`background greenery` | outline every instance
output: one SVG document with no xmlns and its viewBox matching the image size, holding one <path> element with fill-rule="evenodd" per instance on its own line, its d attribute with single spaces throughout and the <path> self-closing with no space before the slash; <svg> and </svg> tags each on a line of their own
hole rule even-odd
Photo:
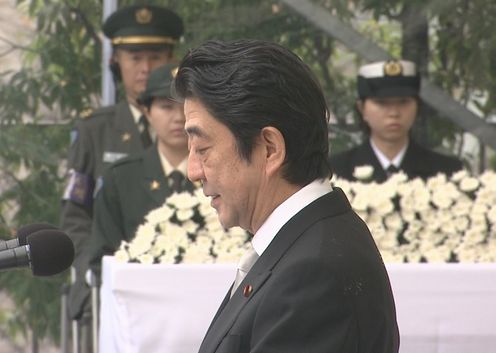
<svg viewBox="0 0 496 353">
<path fill-rule="evenodd" d="M 37 25 L 31 44 L 22 48 L 22 67 L 18 72 L 0 72 L 0 171 L 2 178 L 0 234 L 11 234 L 17 226 L 38 221 L 59 223 L 59 200 L 63 189 L 64 159 L 68 150 L 70 125 L 86 108 L 98 106 L 101 75 L 101 32 L 102 0 L 18 0 L 19 9 L 26 12 Z M 463 104 L 476 107 L 483 118 L 490 116 L 496 105 L 496 3 L 492 0 L 318 0 L 313 1 L 388 50 L 395 56 L 414 60 L 430 79 Z M 359 137 L 354 108 L 356 67 L 363 62 L 341 44 L 328 37 L 278 1 L 258 0 L 166 0 L 148 2 L 169 6 L 182 16 L 187 26 L 184 39 L 176 51 L 179 58 L 189 49 L 207 39 L 260 38 L 278 42 L 292 49 L 308 63 L 319 77 L 334 116 L 330 134 L 333 151 L 339 151 L 357 142 Z M 0 274 L 0 287 L 8 291 L 15 302 L 16 312 L 0 314 L 0 325 L 11 334 L 34 334 L 33 352 L 37 350 L 37 337 L 48 337 L 56 342 L 58 338 L 60 286 L 67 281 L 67 274 L 45 279 L 34 278 L 28 271 L 12 271 Z M 483 145 L 478 155 L 462 154 L 464 135 L 458 128 L 426 107 L 416 125 L 416 135 L 423 144 L 436 147 L 443 143 L 454 153 L 484 169 L 488 159 Z M 120 6 L 137 2 L 120 1 Z"/>
</svg>

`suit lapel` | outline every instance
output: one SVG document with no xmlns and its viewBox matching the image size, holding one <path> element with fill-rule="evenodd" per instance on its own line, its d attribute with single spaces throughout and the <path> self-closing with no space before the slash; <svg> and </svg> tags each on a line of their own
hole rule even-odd
<svg viewBox="0 0 496 353">
<path fill-rule="evenodd" d="M 293 217 L 282 227 L 268 247 L 254 265 L 238 288 L 238 289 L 229 301 L 229 292 L 209 328 L 199 351 L 201 353 L 210 353 L 215 352 L 217 348 L 235 321 L 241 311 L 264 285 L 271 274 L 273 269 L 288 250 L 293 244 L 310 225 L 323 218 L 330 217 L 350 211 L 351 207 L 342 190 L 334 187 L 334 191 L 325 195 L 313 202 L 298 213 Z M 252 285 L 252 293 L 247 297 L 243 296 L 243 288 L 247 285 Z"/>
</svg>

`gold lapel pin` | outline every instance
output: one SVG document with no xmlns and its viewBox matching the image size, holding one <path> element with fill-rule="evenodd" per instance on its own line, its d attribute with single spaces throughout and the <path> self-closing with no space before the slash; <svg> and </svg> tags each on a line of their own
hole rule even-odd
<svg viewBox="0 0 496 353">
<path fill-rule="evenodd" d="M 123 142 L 128 142 L 131 138 L 131 134 L 127 132 L 123 133 L 121 137 Z"/>
<path fill-rule="evenodd" d="M 160 183 L 158 181 L 154 180 L 150 183 L 150 189 L 153 190 L 158 190 L 160 187 Z"/>
</svg>

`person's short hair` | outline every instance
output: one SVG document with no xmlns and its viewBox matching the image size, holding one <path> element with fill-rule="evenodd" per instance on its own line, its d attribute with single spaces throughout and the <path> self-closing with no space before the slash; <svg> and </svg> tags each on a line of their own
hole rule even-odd
<svg viewBox="0 0 496 353">
<path fill-rule="evenodd" d="M 284 137 L 286 149 L 286 156 L 283 167 L 283 178 L 296 185 L 305 185 L 316 179 L 328 177 L 331 173 L 327 158 L 329 149 L 327 127 L 329 112 L 322 90 L 316 78 L 306 64 L 289 50 L 277 44 L 259 40 L 238 40 L 229 42 L 215 41 L 208 41 L 186 54 L 179 66 L 174 88 L 179 99 L 195 98 L 199 100 L 206 108 L 212 116 L 228 127 L 235 137 L 237 150 L 241 158 L 250 161 L 256 137 L 264 127 L 272 126 L 278 129 Z"/>
<path fill-rule="evenodd" d="M 141 93 L 137 100 L 139 104 L 144 106 L 149 110 L 155 98 L 166 98 L 171 99 L 171 86 L 178 69 L 177 64 L 166 64 L 155 69 L 151 72 L 148 78 L 145 90 Z"/>
<path fill-rule="evenodd" d="M 390 60 L 386 61 L 381 61 L 367 64 L 360 67 L 357 78 L 357 88 L 359 99 L 364 99 L 372 97 L 393 97 L 418 96 L 420 88 L 420 76 L 417 71 L 415 63 L 405 60 Z"/>
</svg>

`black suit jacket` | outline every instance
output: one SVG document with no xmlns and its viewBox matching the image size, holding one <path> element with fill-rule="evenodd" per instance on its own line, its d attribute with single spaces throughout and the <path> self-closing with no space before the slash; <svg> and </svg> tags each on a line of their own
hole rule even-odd
<svg viewBox="0 0 496 353">
<path fill-rule="evenodd" d="M 365 224 L 352 210 L 343 192 L 337 188 L 307 206 L 285 224 L 252 268 L 230 300 L 227 294 L 202 343 L 199 353 L 306 353 L 349 353 L 394 353 L 398 352 L 399 338 L 394 302 L 388 277 L 379 253 Z"/>
<path fill-rule="evenodd" d="M 450 175 L 463 168 L 462 162 L 456 158 L 438 153 L 420 146 L 411 140 L 402 161 L 399 169 L 403 171 L 410 180 L 416 177 L 424 179 L 434 176 L 439 173 Z M 387 179 L 387 175 L 375 154 L 369 141 L 366 142 L 356 147 L 344 152 L 330 157 L 331 169 L 336 176 L 353 181 L 357 180 L 353 175 L 355 168 L 361 166 L 368 165 L 372 166 L 374 170 L 372 180 L 378 182 L 382 182 Z"/>
</svg>

